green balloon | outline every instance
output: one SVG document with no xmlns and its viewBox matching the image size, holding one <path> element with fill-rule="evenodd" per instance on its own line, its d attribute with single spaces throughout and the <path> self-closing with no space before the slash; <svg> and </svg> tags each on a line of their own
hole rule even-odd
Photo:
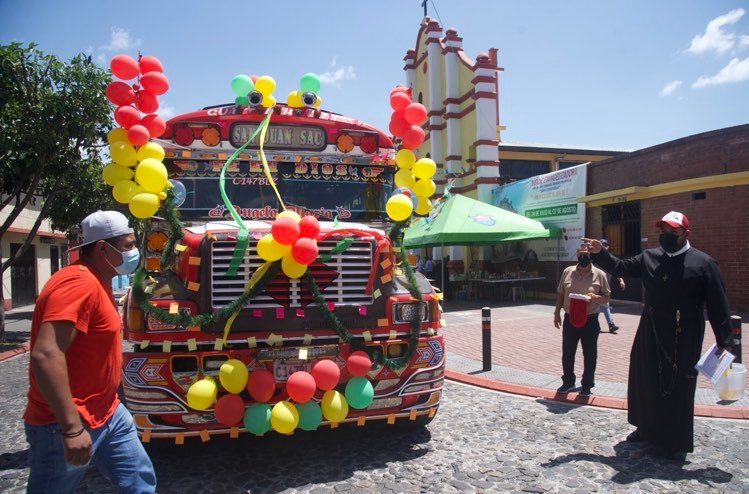
<svg viewBox="0 0 749 494">
<path fill-rule="evenodd" d="M 269 431 L 271 426 L 270 420 L 271 416 L 271 407 L 265 403 L 258 403 L 256 402 L 246 408 L 243 419 L 244 427 L 250 432 L 254 434 L 263 434 Z"/>
<path fill-rule="evenodd" d="M 246 96 L 237 96 L 235 100 L 235 105 L 238 106 L 245 106 L 243 107 L 249 106 L 249 100 L 248 96 L 244 95 Z"/>
<path fill-rule="evenodd" d="M 363 409 L 367 407 L 372 403 L 374 394 L 373 386 L 369 380 L 363 377 L 352 377 L 346 386 L 344 395 L 350 406 L 357 409 Z"/>
<path fill-rule="evenodd" d="M 303 93 L 308 91 L 316 93 L 320 91 L 321 82 L 319 76 L 313 73 L 307 73 L 302 76 L 300 83 L 300 88 Z"/>
<path fill-rule="evenodd" d="M 231 84 L 232 89 L 237 96 L 245 96 L 249 93 L 254 89 L 254 85 L 252 81 L 249 76 L 243 74 L 239 74 L 232 79 Z"/>
<path fill-rule="evenodd" d="M 316 430 L 322 422 L 322 412 L 318 403 L 313 400 L 309 400 L 309 401 L 302 403 L 296 405 L 299 416 L 299 420 L 298 427 L 303 430 L 308 431 Z"/>
</svg>

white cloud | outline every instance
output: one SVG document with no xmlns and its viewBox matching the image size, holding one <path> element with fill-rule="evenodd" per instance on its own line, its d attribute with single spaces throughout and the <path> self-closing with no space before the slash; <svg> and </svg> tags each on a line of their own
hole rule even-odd
<svg viewBox="0 0 749 494">
<path fill-rule="evenodd" d="M 330 67 L 335 67 L 337 62 L 337 56 L 338 55 L 334 56 L 330 64 Z"/>
<path fill-rule="evenodd" d="M 735 34 L 723 31 L 723 26 L 734 24 L 743 16 L 745 12 L 741 7 L 733 10 L 710 21 L 707 25 L 704 34 L 695 36 L 692 41 L 688 51 L 695 54 L 700 54 L 712 51 L 722 54 L 731 49 L 735 43 Z"/>
<path fill-rule="evenodd" d="M 328 71 L 323 73 L 319 76 L 322 83 L 329 84 L 335 84 L 342 80 L 352 80 L 356 79 L 356 75 L 353 66 L 350 65 L 345 67 L 339 67 L 332 71 Z M 334 56 L 333 64 L 336 62 L 336 58 Z M 335 68 L 335 65 L 331 66 Z"/>
<path fill-rule="evenodd" d="M 661 90 L 659 94 L 662 96 L 671 96 L 674 91 L 683 84 L 681 80 L 675 80 L 666 84 Z"/>
<path fill-rule="evenodd" d="M 749 46 L 749 35 L 743 35 L 740 37 L 739 46 Z"/>
<path fill-rule="evenodd" d="M 163 102 L 160 102 L 159 109 L 155 112 L 165 120 L 167 120 L 175 115 L 175 108 L 172 106 L 163 104 Z"/>
<path fill-rule="evenodd" d="M 131 39 L 129 31 L 125 29 L 116 27 L 112 27 L 110 30 L 110 40 L 108 45 L 102 46 L 99 49 L 108 52 L 117 51 L 121 52 L 130 50 L 138 47 L 142 44 L 140 39 Z"/>
<path fill-rule="evenodd" d="M 741 82 L 749 80 L 749 57 L 742 60 L 734 57 L 725 68 L 721 69 L 719 73 L 713 76 L 701 76 L 692 84 L 692 88 L 699 88 L 714 85 L 718 85 Z"/>
</svg>

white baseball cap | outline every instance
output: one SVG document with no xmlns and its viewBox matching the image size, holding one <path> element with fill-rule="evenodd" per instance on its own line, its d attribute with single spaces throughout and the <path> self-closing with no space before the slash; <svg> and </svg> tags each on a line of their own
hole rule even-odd
<svg viewBox="0 0 749 494">
<path fill-rule="evenodd" d="M 104 240 L 135 232 L 129 225 L 128 218 L 121 213 L 116 211 L 102 211 L 100 210 L 89 215 L 81 221 L 82 232 L 80 244 L 70 249 L 73 250 L 77 249 L 100 240 Z"/>
<path fill-rule="evenodd" d="M 687 217 L 683 213 L 675 211 L 670 211 L 660 220 L 654 225 L 658 228 L 664 223 L 674 228 L 682 227 L 686 230 L 689 230 L 689 222 Z"/>
</svg>

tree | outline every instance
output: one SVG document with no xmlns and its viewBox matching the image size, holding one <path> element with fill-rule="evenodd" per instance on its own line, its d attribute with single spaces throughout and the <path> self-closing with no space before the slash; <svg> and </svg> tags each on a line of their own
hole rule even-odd
<svg viewBox="0 0 749 494">
<path fill-rule="evenodd" d="M 54 56 L 39 52 L 34 44 L 12 43 L 0 46 L 0 129 L 0 193 L 0 206 L 9 214 L 0 227 L 0 240 L 28 204 L 35 200 L 41 206 L 37 220 L 26 237 L 22 247 L 14 256 L 1 264 L 0 274 L 15 264 L 31 243 L 44 219 L 50 219 L 54 228 L 65 231 L 81 219 L 82 214 L 111 206 L 111 197 L 101 178 L 102 162 L 99 152 L 106 141 L 106 133 L 111 127 L 110 107 L 105 96 L 105 88 L 110 79 L 106 71 L 94 64 L 89 56 L 79 54 L 66 63 Z M 0 342 L 4 337 L 4 308 L 0 305 Z M 5 299 L 0 283 L 0 301 Z"/>
</svg>

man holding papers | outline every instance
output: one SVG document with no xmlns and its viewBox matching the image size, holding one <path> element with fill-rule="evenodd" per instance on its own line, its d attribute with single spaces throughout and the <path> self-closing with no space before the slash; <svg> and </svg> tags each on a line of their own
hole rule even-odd
<svg viewBox="0 0 749 494">
<path fill-rule="evenodd" d="M 637 428 L 627 437 L 628 441 L 649 441 L 665 455 L 678 458 L 693 450 L 694 401 L 697 373 L 694 366 L 699 361 L 704 335 L 705 323 L 704 312 L 705 308 L 717 342 L 717 352 L 721 353 L 731 345 L 730 312 L 721 273 L 714 259 L 689 245 L 689 221 L 683 213 L 671 211 L 654 225 L 660 230 L 660 248 L 648 249 L 635 256 L 625 259 L 618 259 L 603 248 L 598 240 L 584 238 L 597 265 L 615 276 L 640 277 L 645 287 L 644 307 L 631 352 L 628 386 L 628 421 Z"/>
</svg>

